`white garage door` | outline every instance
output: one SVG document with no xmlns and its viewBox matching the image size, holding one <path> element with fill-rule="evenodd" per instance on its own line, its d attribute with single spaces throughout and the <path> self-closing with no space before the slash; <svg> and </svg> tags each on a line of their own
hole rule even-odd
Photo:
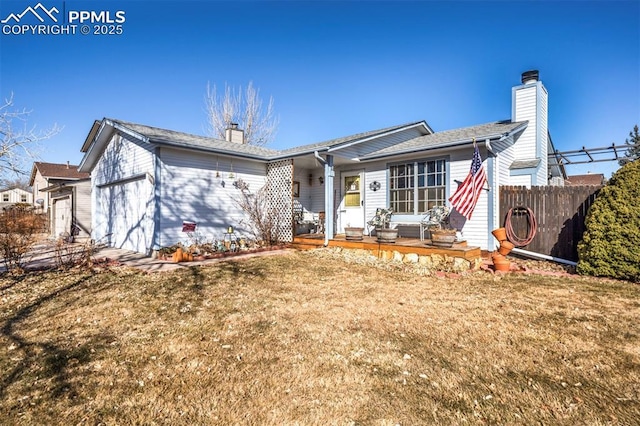
<svg viewBox="0 0 640 426">
<path fill-rule="evenodd" d="M 146 179 L 142 178 L 137 180 L 117 184 L 100 188 L 99 200 L 100 220 L 100 228 L 105 236 L 110 234 L 108 240 L 111 246 L 130 250 L 142 253 L 147 253 L 151 245 L 152 221 L 152 212 L 151 205 L 152 197 L 151 186 Z"/>
<path fill-rule="evenodd" d="M 69 233 L 71 226 L 71 206 L 70 197 L 65 198 L 56 200 L 54 204 L 54 216 L 53 218 L 54 222 L 53 224 L 54 236 L 58 237 L 65 233 Z"/>
</svg>

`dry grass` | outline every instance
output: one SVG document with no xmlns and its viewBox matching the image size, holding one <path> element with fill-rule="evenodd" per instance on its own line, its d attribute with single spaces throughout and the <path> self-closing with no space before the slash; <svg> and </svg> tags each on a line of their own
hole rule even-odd
<svg viewBox="0 0 640 426">
<path fill-rule="evenodd" d="M 253 259 L 170 273 L 149 275 L 120 268 L 92 275 L 76 271 L 34 274 L 20 279 L 5 277 L 0 282 L 2 299 L 0 318 L 0 424 L 268 424 L 405 425 L 428 424 L 637 424 L 640 414 L 640 287 L 629 283 L 573 277 L 567 278 L 520 275 L 497 277 L 482 272 L 455 278 L 435 278 L 347 262 L 333 253 L 316 251 Z"/>
</svg>

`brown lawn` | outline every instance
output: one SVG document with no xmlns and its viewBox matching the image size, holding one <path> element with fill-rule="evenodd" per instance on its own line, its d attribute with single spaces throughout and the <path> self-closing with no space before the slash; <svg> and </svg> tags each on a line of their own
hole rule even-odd
<svg viewBox="0 0 640 426">
<path fill-rule="evenodd" d="M 119 267 L 92 273 L 77 271 L 40 273 L 17 278 L 0 277 L 0 424 L 170 424 L 311 425 L 524 424 L 638 424 L 640 413 L 640 287 L 629 283 L 579 277 L 561 277 L 515 274 L 497 277 L 483 271 L 450 278 L 421 275 L 405 268 L 379 267 L 352 262 L 335 253 L 322 250 L 238 261 L 162 274 L 146 274 Z"/>
</svg>

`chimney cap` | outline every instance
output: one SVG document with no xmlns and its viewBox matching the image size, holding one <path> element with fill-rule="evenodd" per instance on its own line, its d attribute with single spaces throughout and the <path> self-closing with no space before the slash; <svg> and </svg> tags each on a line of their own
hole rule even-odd
<svg viewBox="0 0 640 426">
<path fill-rule="evenodd" d="M 229 124 L 229 128 L 232 129 L 237 129 L 238 127 L 238 123 L 230 122 Z"/>
<path fill-rule="evenodd" d="M 521 78 L 522 83 L 525 84 L 537 81 L 539 80 L 539 71 L 537 70 L 530 70 L 522 73 Z"/>
</svg>

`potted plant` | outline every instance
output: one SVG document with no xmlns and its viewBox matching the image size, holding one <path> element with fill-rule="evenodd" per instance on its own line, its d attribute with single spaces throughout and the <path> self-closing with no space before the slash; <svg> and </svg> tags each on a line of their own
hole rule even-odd
<svg viewBox="0 0 640 426">
<path fill-rule="evenodd" d="M 399 230 L 390 228 L 390 222 L 393 209 L 391 208 L 386 209 L 378 208 L 374 217 L 374 218 L 367 223 L 368 226 L 375 228 L 376 231 L 377 241 L 381 243 L 395 243 Z"/>
<path fill-rule="evenodd" d="M 429 211 L 424 220 L 427 228 L 430 232 L 431 236 L 431 245 L 442 247 L 452 247 L 456 239 L 457 229 L 451 229 L 449 223 L 450 209 L 446 206 L 434 206 Z"/>
<path fill-rule="evenodd" d="M 349 223 L 345 228 L 345 234 L 346 240 L 351 241 L 360 241 L 363 239 L 364 229 L 363 227 L 351 227 Z"/>
</svg>

